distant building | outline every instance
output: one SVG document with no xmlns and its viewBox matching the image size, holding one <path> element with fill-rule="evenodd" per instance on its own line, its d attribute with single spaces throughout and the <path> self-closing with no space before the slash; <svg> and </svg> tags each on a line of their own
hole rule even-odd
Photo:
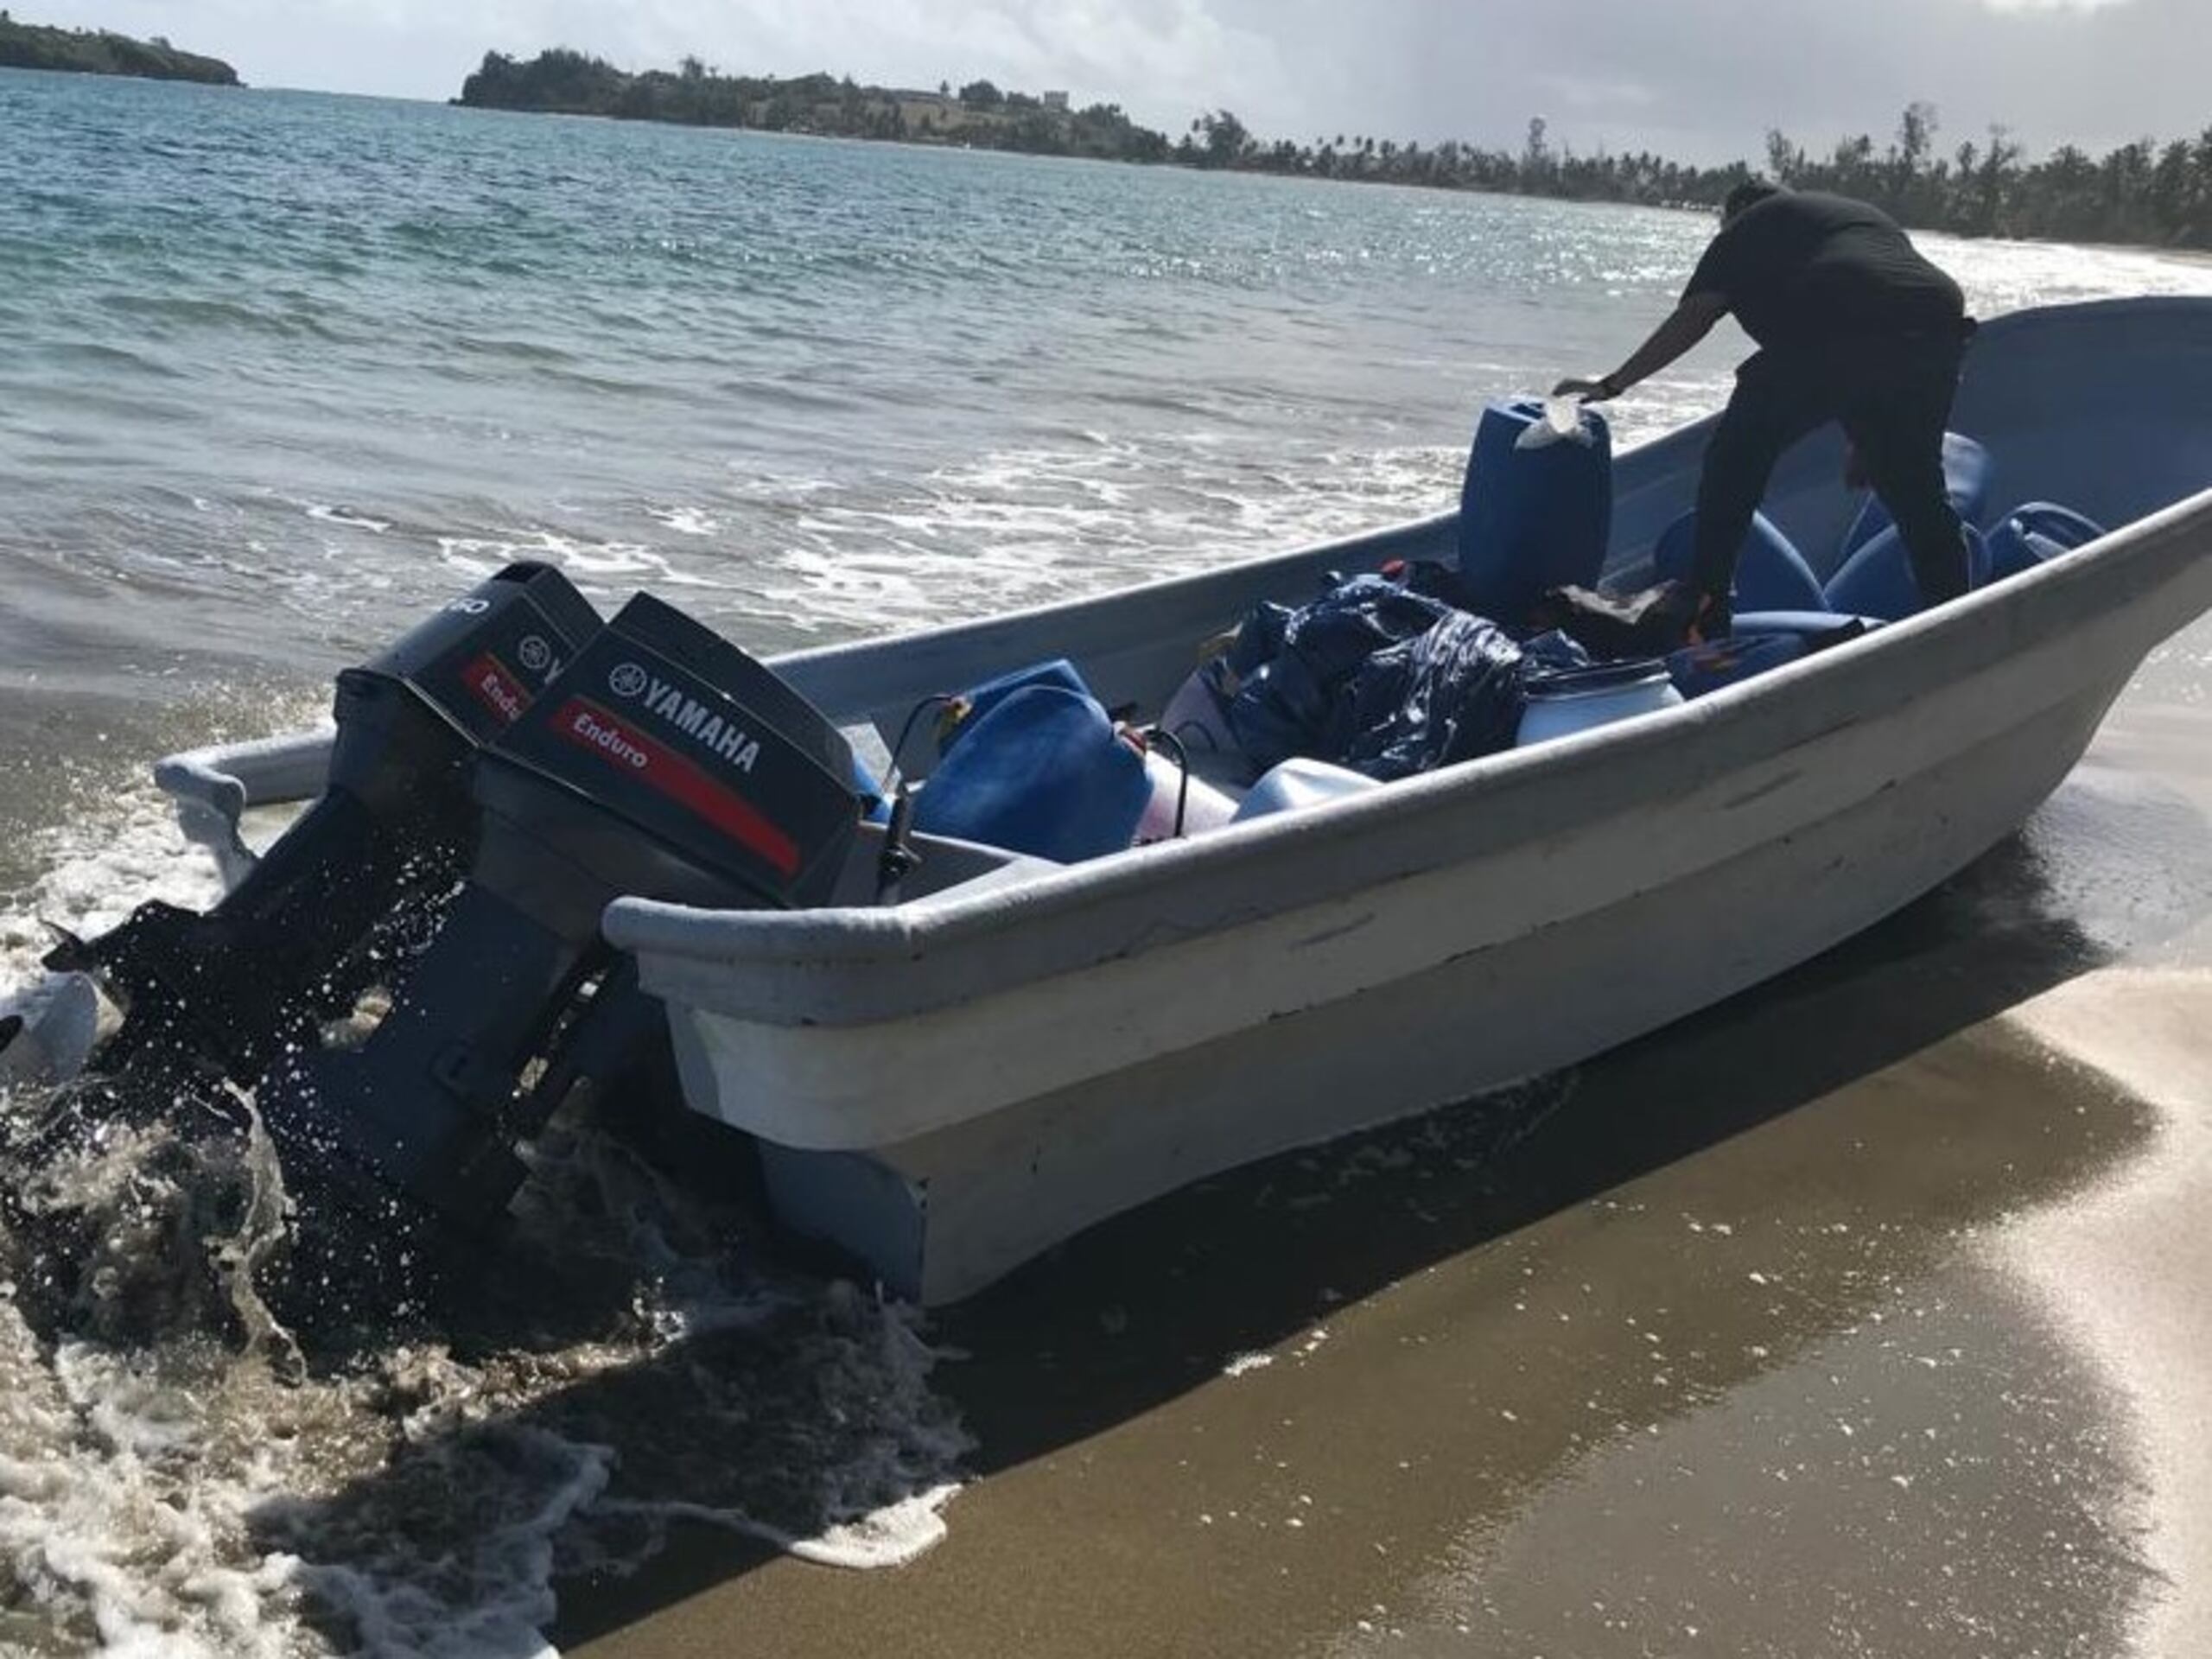
<svg viewBox="0 0 2212 1659">
<path fill-rule="evenodd" d="M 1065 114 L 1070 111 L 1070 93 L 1065 91 L 1046 91 L 1041 94 L 1043 105 L 1048 111 Z"/>
</svg>

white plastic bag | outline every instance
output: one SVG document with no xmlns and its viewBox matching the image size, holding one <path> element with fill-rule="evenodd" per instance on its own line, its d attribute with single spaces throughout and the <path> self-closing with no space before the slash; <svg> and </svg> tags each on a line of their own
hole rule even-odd
<svg viewBox="0 0 2212 1659">
<path fill-rule="evenodd" d="M 1596 442 L 1595 435 L 1580 404 L 1570 397 L 1551 397 L 1542 399 L 1542 416 L 1522 433 L 1514 444 L 1516 451 L 1539 449 L 1565 440 L 1578 442 L 1588 447 Z"/>
</svg>

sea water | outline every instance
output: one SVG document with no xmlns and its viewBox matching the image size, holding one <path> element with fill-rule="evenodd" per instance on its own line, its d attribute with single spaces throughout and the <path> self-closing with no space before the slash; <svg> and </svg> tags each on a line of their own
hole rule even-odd
<svg viewBox="0 0 2212 1659">
<path fill-rule="evenodd" d="M 606 607 L 646 587 L 760 652 L 977 615 L 1258 553 L 1449 505 L 1480 404 L 1614 366 L 1666 308 L 1713 226 L 1709 217 L 268 93 L 0 73 L 0 992 L 35 984 L 45 920 L 95 931 L 148 896 L 205 903 L 213 880 L 143 779 L 155 753 L 303 723 L 327 704 L 327 677 L 507 558 L 551 559 Z M 0 1313 L 0 1647 L 28 1651 L 538 1653 L 557 1575 L 640 1560 L 676 1521 L 702 1521 L 846 1566 L 903 1560 L 939 1536 L 969 1450 L 924 1325 L 868 1290 L 768 1268 L 738 1222 L 582 1122 L 562 1126 L 537 1154 L 513 1255 L 493 1264 L 473 1319 L 396 1318 L 340 1354 L 294 1334 L 258 1305 L 252 1268 L 282 1234 L 282 1174 L 260 1145 L 123 1128 L 51 1148 L 52 1094 L 21 1090 L 0 1104 L 0 1169 L 22 1218 L 76 1229 L 66 1285 L 13 1235 Z M 1981 311 L 2113 293 L 2212 291 L 2212 270 L 2143 253 L 1932 241 Z M 1738 343 L 1721 339 L 1611 412 L 1629 441 L 1715 405 Z M 2153 670 L 2205 682 L 2202 646 L 2183 644 Z"/>
</svg>

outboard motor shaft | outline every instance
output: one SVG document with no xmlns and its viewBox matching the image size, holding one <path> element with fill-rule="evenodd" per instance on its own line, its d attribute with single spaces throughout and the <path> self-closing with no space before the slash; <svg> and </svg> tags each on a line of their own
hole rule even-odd
<svg viewBox="0 0 2212 1659">
<path fill-rule="evenodd" d="M 632 601 L 527 712 L 477 759 L 473 775 L 481 829 L 468 882 L 377 1029 L 361 1048 L 315 1050 L 274 1066 L 259 1093 L 262 1114 L 286 1161 L 341 1204 L 387 1215 L 394 1193 L 465 1224 L 486 1224 L 504 1211 L 524 1173 L 515 1147 L 539 1129 L 580 1068 L 601 1076 L 663 1027 L 658 1006 L 635 989 L 634 968 L 600 942 L 600 914 L 617 895 L 634 894 L 718 908 L 808 906 L 827 899 L 854 842 L 860 815 L 849 745 L 825 717 L 761 664 L 662 602 L 643 594 Z M 525 1090 L 533 1060 L 547 1063 Z"/>
<path fill-rule="evenodd" d="M 312 1020 L 345 1013 L 378 973 L 363 946 L 394 915 L 451 892 L 467 868 L 477 813 L 469 791 L 470 763 L 480 747 L 505 731 L 600 629 L 599 615 L 560 572 L 544 564 L 515 563 L 453 601 L 373 660 L 339 675 L 334 709 L 337 728 L 325 793 L 274 845 L 228 896 L 204 915 L 150 901 L 115 930 L 92 941 L 68 940 L 47 957 L 48 967 L 98 972 L 127 1006 L 125 1024 L 94 1058 L 99 1070 L 120 1070 L 138 1055 L 176 1047 L 206 1056 L 239 1084 L 251 1084 L 287 1035 Z"/>
</svg>

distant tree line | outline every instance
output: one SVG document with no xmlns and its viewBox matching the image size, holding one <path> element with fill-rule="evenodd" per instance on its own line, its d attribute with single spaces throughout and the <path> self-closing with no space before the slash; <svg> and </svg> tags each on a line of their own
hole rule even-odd
<svg viewBox="0 0 2212 1659">
<path fill-rule="evenodd" d="M 1041 154 L 1149 162 L 1170 160 L 1173 147 L 1163 135 L 1136 125 L 1117 105 L 1098 105 L 1077 111 L 1049 107 L 1040 97 L 1001 91 L 986 79 L 961 87 L 898 92 L 821 73 L 787 79 L 731 75 L 710 70 L 696 57 L 684 59 L 677 70 L 629 73 L 581 53 L 556 48 L 525 62 L 493 52 L 465 82 L 458 103 L 474 107 L 601 115 L 621 118 L 886 140 L 947 143 Z"/>
<path fill-rule="evenodd" d="M 1948 156 L 1936 150 L 1937 112 L 1932 105 L 1916 102 L 1904 113 L 1895 139 L 1880 152 L 1866 136 L 1840 143 L 1827 156 L 1812 156 L 1777 131 L 1767 137 L 1769 174 L 1797 188 L 1827 189 L 1872 200 L 1908 225 L 1965 233 L 2212 249 L 2212 126 L 2192 140 L 2135 141 L 2095 158 L 2070 143 L 2031 163 L 2005 128 L 1992 128 L 1982 143 L 1964 142 Z"/>
<path fill-rule="evenodd" d="M 462 87 L 462 105 L 969 146 L 1064 156 L 1595 201 L 1710 207 L 1756 170 L 1745 161 L 1712 168 L 1682 164 L 1645 151 L 1583 154 L 1554 143 L 1544 119 L 1532 119 L 1518 151 L 1449 141 L 1429 147 L 1359 135 L 1263 142 L 1229 110 L 1205 112 L 1174 139 L 1135 123 L 1115 104 L 1073 111 L 981 80 L 931 92 L 892 91 L 819 74 L 785 79 L 724 75 L 690 58 L 677 70 L 632 74 L 577 52 L 556 48 L 526 62 L 492 53 Z M 1778 131 L 1768 135 L 1764 171 L 1794 188 L 1827 189 L 1875 202 L 1910 226 L 1962 233 L 2212 249 L 2212 127 L 2195 140 L 2138 141 L 2096 159 L 2069 144 L 2033 162 L 2004 128 L 1940 154 L 1935 107 L 1914 103 L 1885 147 L 1862 135 L 1816 156 Z"/>
<path fill-rule="evenodd" d="M 230 86 L 240 84 L 235 68 L 219 60 L 177 50 L 161 36 L 146 42 L 110 32 L 39 26 L 16 22 L 7 10 L 0 10 L 0 67 L 107 74 L 162 79 L 179 79 Z"/>
</svg>

